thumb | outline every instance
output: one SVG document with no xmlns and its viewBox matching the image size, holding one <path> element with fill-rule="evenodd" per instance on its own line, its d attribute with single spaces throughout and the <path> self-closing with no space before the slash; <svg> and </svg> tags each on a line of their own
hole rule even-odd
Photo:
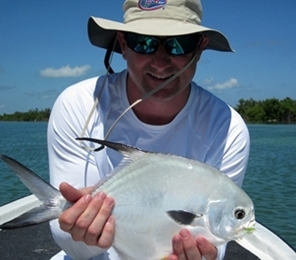
<svg viewBox="0 0 296 260">
<path fill-rule="evenodd" d="M 92 187 L 85 188 L 81 189 L 77 189 L 71 185 L 65 182 L 62 182 L 59 187 L 61 193 L 64 197 L 67 200 L 71 202 L 75 202 L 84 195 L 89 194 L 95 189 Z"/>
</svg>

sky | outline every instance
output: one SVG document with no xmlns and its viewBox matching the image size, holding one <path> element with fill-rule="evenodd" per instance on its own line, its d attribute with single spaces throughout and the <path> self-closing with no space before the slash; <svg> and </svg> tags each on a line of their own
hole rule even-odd
<svg viewBox="0 0 296 260">
<path fill-rule="evenodd" d="M 87 21 L 90 16 L 94 16 L 118 21 L 122 21 L 122 0 L 77 0 L 73 1 L 67 0 L 36 1 L 30 0 L 0 0 L 1 5 L 0 12 L 0 115 L 17 111 L 25 112 L 31 109 L 39 109 L 52 108 L 55 100 L 62 91 L 69 86 L 84 79 L 104 74 L 104 67 L 103 62 L 105 51 L 92 45 L 88 40 L 87 31 Z M 228 38 L 235 53 L 228 53 L 209 50 L 204 51 L 198 65 L 194 81 L 201 86 L 210 91 L 226 102 L 233 106 L 237 105 L 240 99 L 247 99 L 264 100 L 270 98 L 283 99 L 289 97 L 296 100 L 296 18 L 295 14 L 296 6 L 296 0 L 250 0 L 246 1 L 238 0 L 204 0 L 202 25 L 219 30 Z M 127 66 L 120 55 L 116 54 L 111 65 L 115 71 L 121 71 Z"/>
</svg>

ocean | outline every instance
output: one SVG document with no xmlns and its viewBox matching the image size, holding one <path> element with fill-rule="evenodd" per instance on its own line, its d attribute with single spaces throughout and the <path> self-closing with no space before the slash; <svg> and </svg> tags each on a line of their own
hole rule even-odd
<svg viewBox="0 0 296 260">
<path fill-rule="evenodd" d="M 256 215 L 257 220 L 274 231 L 295 248 L 296 248 L 296 125 L 264 125 L 248 124 L 251 138 L 251 144 L 250 157 L 243 188 L 249 195 L 252 199 L 255 205 Z M 48 181 L 48 161 L 46 143 L 46 136 L 47 122 L 0 122 L 0 153 L 5 154 L 14 158 L 22 163 Z M 3 162 L 0 162 L 0 206 L 22 197 L 30 194 L 29 190 L 25 187 Z"/>
</svg>

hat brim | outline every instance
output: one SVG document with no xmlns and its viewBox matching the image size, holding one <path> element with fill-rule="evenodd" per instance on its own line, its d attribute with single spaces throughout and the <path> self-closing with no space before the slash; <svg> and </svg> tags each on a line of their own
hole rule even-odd
<svg viewBox="0 0 296 260">
<path fill-rule="evenodd" d="M 199 25 L 179 21 L 160 19 L 143 19 L 129 22 L 125 24 L 105 19 L 93 17 L 90 17 L 88 21 L 88 35 L 91 43 L 96 46 L 107 49 L 113 41 L 118 31 L 127 32 L 132 32 L 140 34 L 156 36 L 169 36 L 189 34 L 201 32 L 209 39 L 209 43 L 207 44 L 206 49 L 210 49 L 220 51 L 233 52 L 227 39 L 221 32 Z M 114 51 L 120 53 L 122 53 L 118 44 L 117 44 Z"/>
</svg>

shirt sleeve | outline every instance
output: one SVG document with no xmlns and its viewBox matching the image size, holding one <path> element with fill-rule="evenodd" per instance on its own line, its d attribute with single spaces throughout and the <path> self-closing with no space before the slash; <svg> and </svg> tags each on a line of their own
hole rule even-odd
<svg viewBox="0 0 296 260">
<path fill-rule="evenodd" d="M 67 182 L 77 188 L 80 188 L 93 185 L 98 182 L 100 177 L 93 154 L 81 148 L 80 143 L 75 138 L 80 136 L 83 126 L 93 104 L 93 99 L 91 93 L 88 98 L 85 90 L 83 97 L 79 96 L 79 92 L 74 87 L 65 90 L 58 98 L 52 110 L 48 126 L 48 130 L 47 134 L 49 161 L 50 177 L 50 181 L 52 185 L 58 188 L 61 182 Z M 95 256 L 99 255 L 106 250 L 93 246 L 88 246 L 82 242 L 75 242 L 68 233 L 62 231 L 59 226 L 58 221 L 54 220 L 50 224 L 53 237 L 57 244 L 73 259 L 90 259 Z M 100 127 L 94 128 L 91 123 L 87 130 L 86 135 L 95 134 L 97 138 L 102 138 L 103 133 Z M 94 117 L 99 117 L 95 112 Z"/>
<path fill-rule="evenodd" d="M 238 113 L 231 108 L 231 119 L 228 132 L 228 135 L 225 141 L 224 151 L 219 169 L 230 178 L 239 186 L 241 187 L 243 183 L 244 178 L 248 163 L 249 156 L 250 142 L 249 132 L 246 125 Z"/>
<path fill-rule="evenodd" d="M 217 143 L 216 148 L 223 144 L 223 149 L 221 157 L 219 158 L 214 157 L 218 165 L 213 165 L 225 174 L 235 182 L 238 186 L 242 186 L 248 162 L 250 145 L 250 140 L 248 128 L 238 113 L 230 107 L 231 117 L 230 124 L 229 124 L 227 136 L 221 137 L 216 138 Z M 218 253 L 217 260 L 224 260 L 227 244 L 227 243 L 217 247 Z M 222 138 L 225 140 L 223 142 Z"/>
</svg>

